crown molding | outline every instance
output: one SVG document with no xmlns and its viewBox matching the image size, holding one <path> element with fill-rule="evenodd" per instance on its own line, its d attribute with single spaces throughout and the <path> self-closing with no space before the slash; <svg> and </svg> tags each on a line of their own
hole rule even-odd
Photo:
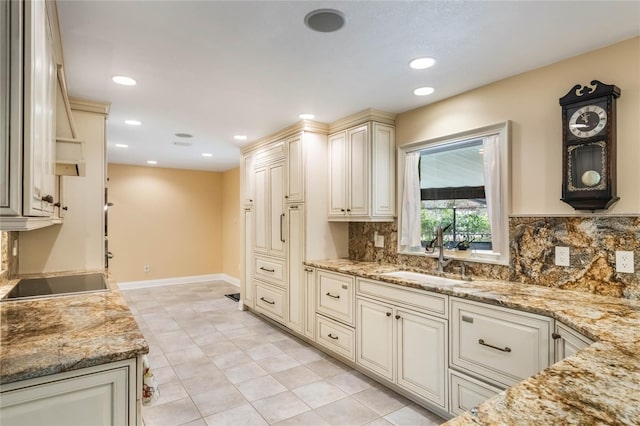
<svg viewBox="0 0 640 426">
<path fill-rule="evenodd" d="M 243 154 L 272 143 L 292 136 L 304 132 L 309 132 L 323 135 L 327 135 L 329 131 L 329 126 L 328 124 L 310 120 L 301 120 L 271 135 L 261 138 L 242 148 L 241 151 Z"/>
<path fill-rule="evenodd" d="M 71 109 L 77 111 L 81 111 L 102 114 L 106 116 L 109 114 L 111 103 L 107 102 L 103 102 L 84 99 L 76 98 L 69 98 Z"/>
<path fill-rule="evenodd" d="M 329 125 L 329 133 L 334 133 L 371 121 L 379 122 L 384 124 L 395 125 L 395 121 L 397 114 L 390 113 L 370 108 L 343 118 L 334 122 Z"/>
</svg>

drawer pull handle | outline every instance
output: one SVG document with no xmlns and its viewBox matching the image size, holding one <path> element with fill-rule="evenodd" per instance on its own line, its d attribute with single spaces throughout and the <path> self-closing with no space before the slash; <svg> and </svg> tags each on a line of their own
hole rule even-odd
<svg viewBox="0 0 640 426">
<path fill-rule="evenodd" d="M 387 312 L 386 315 L 388 317 L 389 317 L 393 314 L 391 312 Z"/>
<path fill-rule="evenodd" d="M 259 299 L 269 304 L 274 305 L 275 305 L 275 302 L 274 301 L 270 301 L 266 299 L 263 297 L 262 297 Z"/>
<path fill-rule="evenodd" d="M 481 345 L 489 347 L 503 352 L 511 352 L 511 348 L 508 347 L 502 348 L 485 343 L 486 342 L 482 339 L 479 339 L 478 342 Z"/>
<path fill-rule="evenodd" d="M 309 268 L 305 268 L 303 269 L 307 272 L 313 272 L 313 269 Z"/>
<path fill-rule="evenodd" d="M 330 333 L 329 332 L 328 337 L 334 340 L 338 340 L 339 338 L 338 336 L 334 336 Z"/>
<path fill-rule="evenodd" d="M 336 295 L 332 295 L 329 291 L 328 293 L 327 291 L 326 296 L 336 299 L 339 299 L 340 297 L 340 295 L 334 296 Z"/>
<path fill-rule="evenodd" d="M 556 339 L 560 339 L 562 336 L 558 333 L 553 332 L 552 334 L 552 338 L 558 340 Z"/>
<path fill-rule="evenodd" d="M 262 267 L 260 267 L 260 270 L 272 273 L 276 272 L 275 271 L 274 269 L 270 269 Z"/>
</svg>

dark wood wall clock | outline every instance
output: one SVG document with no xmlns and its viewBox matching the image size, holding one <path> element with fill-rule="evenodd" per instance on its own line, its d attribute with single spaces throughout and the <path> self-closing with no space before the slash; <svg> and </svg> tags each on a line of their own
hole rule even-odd
<svg viewBox="0 0 640 426">
<path fill-rule="evenodd" d="M 616 100 L 621 94 L 620 89 L 614 85 L 608 85 L 594 79 L 589 86 L 575 85 L 566 95 L 559 99 L 562 108 L 563 166 L 562 200 L 577 210 L 600 210 L 608 208 L 620 198 L 616 196 Z"/>
</svg>

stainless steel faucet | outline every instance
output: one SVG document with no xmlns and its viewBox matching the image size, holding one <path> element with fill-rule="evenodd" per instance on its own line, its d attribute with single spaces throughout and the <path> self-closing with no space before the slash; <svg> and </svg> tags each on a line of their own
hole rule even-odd
<svg viewBox="0 0 640 426">
<path fill-rule="evenodd" d="M 448 229 L 450 225 L 449 225 L 443 229 L 441 226 L 438 226 L 436 230 L 436 238 L 435 247 L 439 247 L 438 268 L 438 272 L 443 273 L 444 269 L 451 261 L 451 259 L 446 259 L 444 256 L 444 247 L 443 234 L 444 230 Z"/>
</svg>

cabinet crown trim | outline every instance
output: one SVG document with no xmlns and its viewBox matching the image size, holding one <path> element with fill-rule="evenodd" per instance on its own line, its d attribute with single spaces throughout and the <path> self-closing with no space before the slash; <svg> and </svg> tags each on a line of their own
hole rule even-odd
<svg viewBox="0 0 640 426">
<path fill-rule="evenodd" d="M 395 125 L 396 114 L 386 112 L 374 109 L 367 109 L 357 113 L 346 117 L 334 122 L 329 125 L 329 133 L 331 134 L 337 132 L 371 121 L 379 122 L 384 124 Z"/>
<path fill-rule="evenodd" d="M 76 98 L 69 98 L 71 109 L 77 111 L 81 111 L 102 114 L 106 116 L 109 114 L 110 110 L 111 103 L 107 102 L 103 102 L 84 99 Z"/>
<path fill-rule="evenodd" d="M 327 124 L 310 120 L 301 120 L 275 133 L 257 140 L 246 146 L 241 149 L 242 155 L 261 147 L 283 139 L 285 139 L 303 132 L 310 132 L 324 135 L 328 135 L 329 127 Z"/>
</svg>

